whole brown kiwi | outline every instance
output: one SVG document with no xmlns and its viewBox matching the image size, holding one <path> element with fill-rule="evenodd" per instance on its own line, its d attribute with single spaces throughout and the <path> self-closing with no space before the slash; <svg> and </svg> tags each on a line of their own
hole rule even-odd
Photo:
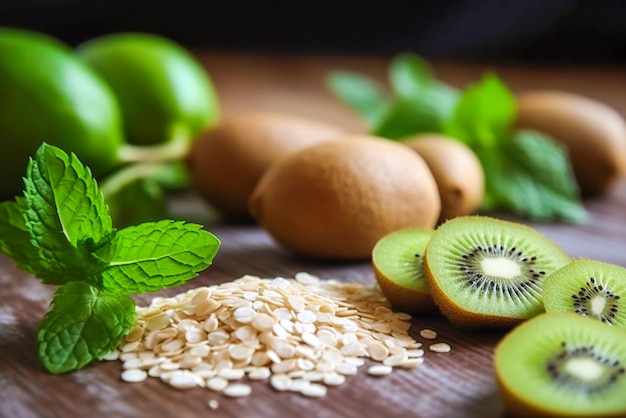
<svg viewBox="0 0 626 418">
<path fill-rule="evenodd" d="M 453 217 L 475 213 L 482 203 L 484 196 L 484 173 L 480 162 L 473 151 L 469 147 L 455 139 L 436 134 L 422 134 L 408 138 L 402 142 L 418 153 L 424 160 L 430 169 L 436 181 L 441 199 L 441 218 L 445 220 Z"/>
<path fill-rule="evenodd" d="M 363 135 L 357 135 L 308 147 L 281 160 L 269 168 L 256 187 L 250 199 L 250 213 L 280 244 L 296 253 L 316 258 L 331 259 L 368 259 L 377 241 L 389 232 L 408 227 L 434 228 L 440 213 L 440 200 L 435 180 L 423 159 L 408 147 L 385 139 Z"/>
<path fill-rule="evenodd" d="M 258 180 L 268 167 L 278 160 L 296 151 L 308 146 L 333 139 L 344 134 L 343 130 L 332 125 L 300 117 L 285 114 L 258 112 L 248 112 L 234 115 L 224 120 L 214 128 L 205 132 L 195 141 L 187 159 L 192 185 L 199 195 L 222 212 L 228 218 L 240 220 L 250 219 L 247 207 L 247 201 Z"/>
<path fill-rule="evenodd" d="M 626 174 L 626 126 L 621 115 L 608 105 L 580 95 L 555 91 L 534 91 L 521 94 L 517 97 L 518 107 L 517 127 L 536 130 L 548 134 L 567 147 L 575 176 L 583 194 L 590 195 L 606 192 Z"/>
</svg>

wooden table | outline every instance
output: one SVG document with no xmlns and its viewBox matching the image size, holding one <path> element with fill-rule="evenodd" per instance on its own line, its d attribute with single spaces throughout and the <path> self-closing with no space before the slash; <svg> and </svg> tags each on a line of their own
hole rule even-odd
<svg viewBox="0 0 626 418">
<path fill-rule="evenodd" d="M 504 409 L 496 387 L 492 363 L 493 350 L 504 331 L 479 332 L 456 329 L 438 314 L 415 317 L 412 330 L 414 336 L 423 327 L 437 329 L 441 339 L 453 347 L 449 354 L 426 353 L 425 363 L 415 370 L 398 370 L 383 378 L 374 378 L 367 375 L 364 367 L 341 386 L 330 389 L 323 399 L 311 399 L 292 393 L 277 393 L 265 382 L 254 382 L 252 395 L 246 398 L 230 399 L 205 389 L 177 390 L 151 378 L 141 383 L 131 384 L 120 381 L 122 366 L 119 361 L 95 363 L 80 371 L 62 376 L 53 376 L 45 372 L 37 358 L 36 339 L 37 323 L 46 311 L 53 289 L 14 268 L 10 260 L 0 256 L 0 417 L 7 417 L 235 417 L 474 417 L 486 418 L 503 416 Z M 254 109 L 283 111 L 337 123 L 355 131 L 364 130 L 359 120 L 340 106 L 324 91 L 323 76 L 331 68 L 341 68 L 361 71 L 382 80 L 386 72 L 387 57 L 292 57 L 198 52 L 199 57 L 211 73 L 222 98 L 224 114 Z M 298 260 L 277 246 L 265 232 L 254 226 L 211 223 L 205 207 L 191 194 L 173 198 L 172 209 L 188 219 L 206 221 L 207 228 L 219 236 L 223 244 L 213 266 L 187 285 L 159 293 L 171 296 L 188 288 L 230 281 L 245 274 L 289 277 L 302 270 L 327 278 L 373 283 L 374 277 L 368 262 L 323 264 Z M 494 68 L 516 91 L 534 88 L 560 88 L 599 98 L 626 114 L 626 71 L 606 69 L 546 68 L 449 63 L 439 63 L 434 68 L 441 78 L 459 86 L 478 77 L 485 68 Z M 622 183 L 608 195 L 585 202 L 592 216 L 588 225 L 534 224 L 573 256 L 591 258 L 626 266 L 626 183 Z M 209 399 L 218 399 L 220 407 L 212 412 L 207 406 Z M 154 295 L 137 297 L 138 303 L 146 305 Z"/>
</svg>

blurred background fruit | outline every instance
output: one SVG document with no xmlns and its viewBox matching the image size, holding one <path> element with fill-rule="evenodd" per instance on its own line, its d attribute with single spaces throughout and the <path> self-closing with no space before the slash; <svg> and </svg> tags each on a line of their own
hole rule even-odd
<svg viewBox="0 0 626 418">
<path fill-rule="evenodd" d="M 58 41 L 43 34 L 14 29 L 0 28 L 0 139 L 5 152 L 0 153 L 0 196 L 4 199 L 12 198 L 23 189 L 22 179 L 29 158 L 43 142 L 60 147 L 69 152 L 74 152 L 99 177 L 110 171 L 119 164 L 118 149 L 124 143 L 120 112 L 114 94 L 94 71 L 74 55 L 70 48 Z"/>
</svg>

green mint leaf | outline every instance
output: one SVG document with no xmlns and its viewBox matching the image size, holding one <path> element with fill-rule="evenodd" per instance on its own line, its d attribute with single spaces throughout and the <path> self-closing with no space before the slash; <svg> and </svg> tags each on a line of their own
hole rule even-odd
<svg viewBox="0 0 626 418">
<path fill-rule="evenodd" d="M 25 222 L 23 214 L 24 204 L 23 198 L 15 201 L 7 201 L 0 203 L 0 251 L 11 257 L 18 256 L 25 251 L 33 252 L 29 234 Z"/>
<path fill-rule="evenodd" d="M 408 97 L 401 98 L 394 103 L 373 130 L 374 135 L 392 139 L 401 139 L 414 134 L 428 132 L 441 132 L 444 122 L 451 118 L 458 100 L 458 92 L 453 88 L 443 83 L 434 82 L 424 86 L 421 93 Z"/>
<path fill-rule="evenodd" d="M 399 55 L 392 60 L 389 71 L 390 83 L 398 98 L 392 101 L 386 99 L 382 89 L 374 80 L 356 73 L 341 71 L 332 72 L 327 78 L 327 83 L 330 90 L 341 102 L 361 115 L 365 120 L 372 134 L 392 139 L 400 139 L 409 135 L 424 132 L 440 132 L 444 122 L 451 118 L 458 100 L 458 92 L 453 88 L 443 83 L 435 81 L 426 62 L 416 55 L 409 53 Z"/>
<path fill-rule="evenodd" d="M 395 93 L 399 98 L 407 100 L 412 100 L 422 94 L 425 88 L 432 82 L 433 78 L 431 70 L 427 62 L 415 54 L 409 53 L 403 53 L 394 57 L 391 62 L 389 70 L 389 75 L 390 83 Z"/>
<path fill-rule="evenodd" d="M 470 86 L 464 90 L 452 117 L 443 128 L 444 133 L 453 137 L 460 139 L 473 148 L 478 146 L 489 147 L 496 145 L 500 139 L 509 137 L 509 133 L 516 114 L 516 103 L 513 94 L 499 78 L 494 73 L 486 73 L 479 83 Z"/>
<path fill-rule="evenodd" d="M 43 143 L 37 151 L 35 158 L 29 162 L 25 181 L 26 225 L 31 235 L 31 241 L 38 250 L 45 273 L 39 276 L 45 283 L 60 284 L 69 279 L 78 279 L 100 270 L 102 266 L 91 253 L 109 240 L 114 231 L 108 209 L 88 168 L 84 167 L 74 154 L 68 155 L 58 148 Z"/>
<path fill-rule="evenodd" d="M 390 107 L 388 111 L 376 126 L 372 129 L 372 134 L 381 137 L 391 139 L 401 139 L 416 133 L 435 131 L 437 128 L 437 122 L 432 118 L 432 114 L 428 106 L 423 103 L 403 101 L 398 100 Z"/>
<path fill-rule="evenodd" d="M 39 272 L 44 271 L 40 261 L 37 250 L 30 241 L 30 235 L 26 225 L 24 216 L 25 202 L 23 198 L 19 197 L 14 201 L 7 201 L 0 203 L 0 251 L 9 257 L 12 258 L 18 268 L 29 273 L 36 274 Z"/>
<path fill-rule="evenodd" d="M 544 221 L 559 219 L 575 223 L 585 222 L 587 214 L 581 203 L 576 183 L 565 150 L 554 141 L 541 134 L 531 131 L 518 131 L 514 137 L 497 148 L 480 149 L 477 153 L 485 172 L 487 196 L 486 202 L 493 207 L 505 207 L 517 214 L 533 220 Z"/>
<path fill-rule="evenodd" d="M 382 89 L 376 82 L 369 78 L 352 72 L 341 71 L 337 71 L 329 74 L 327 78 L 327 85 L 332 94 L 344 104 L 362 116 L 370 127 L 378 123 L 382 115 L 386 113 L 389 104 L 385 97 Z"/>
<path fill-rule="evenodd" d="M 165 220 L 157 222 L 149 222 L 119 230 L 111 244 L 113 256 L 108 267 L 101 273 L 104 287 L 109 290 L 130 293 L 150 292 L 181 284 L 195 277 L 211 264 L 220 244 L 216 237 L 196 224 Z"/>
<path fill-rule="evenodd" d="M 43 213 L 53 218 L 53 226 L 58 227 L 71 245 L 76 246 L 82 240 L 90 238 L 97 242 L 108 236 L 113 230 L 107 207 L 89 168 L 84 166 L 73 153 L 69 155 L 57 147 L 43 144 L 38 150 L 28 169 L 28 179 L 32 186 L 27 189 L 35 193 L 27 193 L 36 199 L 40 199 Z"/>
<path fill-rule="evenodd" d="M 401 139 L 414 134 L 426 132 L 440 132 L 444 122 L 451 118 L 458 100 L 458 94 L 455 89 L 443 83 L 434 80 L 431 70 L 426 61 L 414 54 L 404 53 L 394 57 L 390 65 L 389 76 L 391 85 L 396 95 L 397 99 L 374 127 L 372 134 L 392 139 Z"/>
<path fill-rule="evenodd" d="M 133 300 L 128 296 L 97 289 L 84 282 L 70 282 L 60 287 L 55 294 L 50 310 L 40 324 L 38 334 L 39 356 L 47 370 L 54 374 L 60 374 L 82 368 L 94 359 L 100 359 L 119 344 L 123 336 L 129 332 L 135 320 L 135 305 Z"/>
</svg>

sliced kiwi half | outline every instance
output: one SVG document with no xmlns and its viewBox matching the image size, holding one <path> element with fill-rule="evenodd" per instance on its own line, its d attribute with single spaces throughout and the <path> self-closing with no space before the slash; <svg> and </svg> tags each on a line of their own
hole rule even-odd
<svg viewBox="0 0 626 418">
<path fill-rule="evenodd" d="M 488 326 L 510 326 L 537 315 L 544 311 L 542 297 L 542 285 L 545 278 L 552 272 L 570 262 L 571 258 L 559 247 L 535 229 L 519 223 L 483 216 L 464 216 L 449 220 L 439 227 L 427 245 L 424 263 L 425 277 L 434 301 L 439 308 L 451 321 L 460 325 L 481 327 Z"/>
<path fill-rule="evenodd" d="M 524 417 L 626 417 L 626 331 L 621 328 L 608 326 L 573 313 L 544 313 L 516 327 L 502 339 L 496 348 L 494 363 L 499 386 L 511 415 Z"/>
<path fill-rule="evenodd" d="M 422 312 L 436 309 L 424 277 L 423 262 L 424 250 L 434 231 L 430 229 L 412 228 L 395 231 L 386 235 L 377 242 L 372 251 L 372 265 L 377 280 L 382 291 L 393 306 L 398 309 L 407 312 Z"/>
<path fill-rule="evenodd" d="M 626 269 L 620 266 L 593 260 L 581 259 L 573 262 L 555 271 L 546 278 L 543 290 L 544 307 L 547 312 L 572 312 L 615 326 L 626 327 Z"/>
</svg>

